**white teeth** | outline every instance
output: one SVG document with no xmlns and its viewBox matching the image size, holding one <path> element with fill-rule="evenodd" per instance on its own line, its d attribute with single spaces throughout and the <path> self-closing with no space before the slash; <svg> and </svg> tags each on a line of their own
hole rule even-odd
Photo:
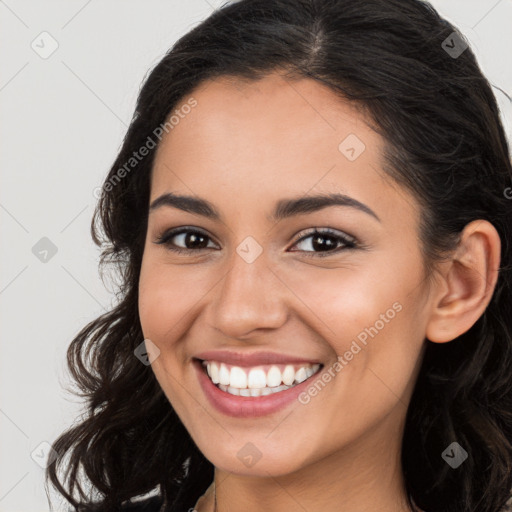
<svg viewBox="0 0 512 512">
<path fill-rule="evenodd" d="M 234 395 L 239 395 L 240 393 L 240 389 L 230 386 L 227 387 L 227 392 Z"/>
<path fill-rule="evenodd" d="M 267 387 L 275 387 L 280 385 L 281 383 L 282 377 L 281 372 L 277 366 L 272 366 L 268 372 L 266 379 L 266 383 Z"/>
<path fill-rule="evenodd" d="M 296 372 L 295 377 L 295 381 L 296 379 L 297 383 L 301 383 L 302 382 L 308 378 L 306 372 L 305 368 L 302 367 Z"/>
<path fill-rule="evenodd" d="M 286 385 L 292 385 L 295 379 L 295 371 L 293 365 L 287 365 L 284 370 L 283 374 L 282 375 L 282 382 Z"/>
<path fill-rule="evenodd" d="M 240 389 L 239 392 L 240 396 L 247 396 L 256 397 L 261 395 L 263 390 L 261 389 L 250 389 L 244 388 L 246 389 Z M 268 388 L 263 388 L 266 389 Z"/>
<path fill-rule="evenodd" d="M 232 366 L 230 374 L 230 386 L 235 387 L 240 389 L 247 388 L 247 375 L 243 369 L 236 366 Z"/>
<path fill-rule="evenodd" d="M 230 373 L 228 369 L 224 363 L 220 363 L 219 376 L 219 383 L 223 385 L 230 385 Z"/>
<path fill-rule="evenodd" d="M 265 387 L 261 389 L 250 389 L 246 388 L 244 389 L 240 389 L 230 386 L 219 384 L 218 387 L 223 391 L 236 396 L 247 396 L 254 397 L 263 396 L 282 391 L 289 389 L 294 386 L 289 386 L 283 385 L 276 387 L 271 388 L 269 387 Z"/>
<path fill-rule="evenodd" d="M 248 388 L 263 388 L 267 385 L 265 372 L 261 369 L 251 369 L 248 376 Z"/>
<path fill-rule="evenodd" d="M 318 371 L 321 365 L 317 364 L 304 366 L 299 367 L 296 372 L 294 365 L 290 364 L 285 366 L 283 371 L 276 365 L 272 365 L 266 373 L 262 367 L 251 368 L 248 373 L 244 368 L 237 366 L 228 367 L 225 363 L 220 363 L 213 361 L 203 361 L 203 366 L 206 367 L 207 373 L 214 384 L 218 385 L 219 388 L 232 394 L 240 396 L 264 396 L 274 392 L 278 392 L 287 389 L 308 379 Z"/>
<path fill-rule="evenodd" d="M 218 384 L 220 382 L 219 377 L 219 368 L 216 362 L 212 362 L 207 364 L 207 371 L 210 376 L 212 381 L 214 384 Z"/>
</svg>

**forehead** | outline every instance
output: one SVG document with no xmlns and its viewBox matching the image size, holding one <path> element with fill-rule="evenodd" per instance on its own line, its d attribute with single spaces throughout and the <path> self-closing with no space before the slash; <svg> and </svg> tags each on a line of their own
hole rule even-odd
<svg viewBox="0 0 512 512">
<path fill-rule="evenodd" d="M 339 144 L 350 134 L 357 136 L 366 146 L 377 150 L 382 142 L 380 137 L 366 124 L 366 120 L 355 104 L 344 100 L 331 89 L 315 80 L 307 78 L 292 81 L 275 72 L 257 81 L 242 80 L 235 77 L 221 77 L 201 84 L 177 105 L 178 112 L 192 96 L 197 104 L 188 114 L 180 117 L 179 124 L 172 128 L 172 136 L 161 146 L 186 144 L 188 150 L 191 143 L 195 149 L 206 150 L 212 155 L 215 151 L 224 154 L 232 148 L 238 150 L 243 146 L 246 155 L 252 151 L 263 157 L 273 149 L 281 155 L 284 149 L 292 149 L 297 158 L 312 153 L 312 145 L 323 143 L 317 152 L 327 149 L 338 158 Z M 291 159 L 292 155 L 286 152 L 285 157 Z"/>
<path fill-rule="evenodd" d="M 264 201 L 276 202 L 286 192 L 287 196 L 319 192 L 348 194 L 365 203 L 373 203 L 376 209 L 389 207 L 405 191 L 398 191 L 380 168 L 384 141 L 368 124 L 364 114 L 353 104 L 344 100 L 328 87 L 312 79 L 289 80 L 276 73 L 257 81 L 242 81 L 232 77 L 223 77 L 203 83 L 183 99 L 173 110 L 178 110 L 192 98 L 197 102 L 162 139 L 155 159 L 152 178 L 151 198 L 170 191 L 206 197 L 216 204 L 216 193 L 240 206 L 262 208 Z"/>
</svg>

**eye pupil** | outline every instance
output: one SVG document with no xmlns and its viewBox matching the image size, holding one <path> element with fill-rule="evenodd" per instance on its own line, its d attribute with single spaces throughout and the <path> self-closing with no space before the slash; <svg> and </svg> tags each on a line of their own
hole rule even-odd
<svg viewBox="0 0 512 512">
<path fill-rule="evenodd" d="M 321 234 L 314 237 L 313 236 L 312 244 L 314 249 L 316 250 L 325 251 L 336 247 L 336 243 L 332 241 L 332 237 L 330 237 L 326 235 L 321 235 Z M 326 241 L 325 243 L 321 243 L 320 240 Z"/>
<path fill-rule="evenodd" d="M 187 232 L 185 240 L 185 244 L 189 249 L 189 242 L 195 242 L 200 239 L 204 242 L 203 243 L 193 245 L 193 247 L 198 248 L 205 248 L 207 245 L 206 238 L 204 235 L 192 232 Z"/>
</svg>

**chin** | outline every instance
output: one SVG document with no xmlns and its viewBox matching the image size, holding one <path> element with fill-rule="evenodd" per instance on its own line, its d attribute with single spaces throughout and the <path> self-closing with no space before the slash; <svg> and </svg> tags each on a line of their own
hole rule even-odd
<svg viewBox="0 0 512 512">
<path fill-rule="evenodd" d="M 307 464 L 308 453 L 304 449 L 305 441 L 293 446 L 284 443 L 280 440 L 270 441 L 267 437 L 269 433 L 265 432 L 262 436 L 248 435 L 243 440 L 235 434 L 235 438 L 230 438 L 231 442 L 227 443 L 222 447 L 209 444 L 204 446 L 196 443 L 203 454 L 217 469 L 240 475 L 266 477 L 270 476 L 279 477 L 298 471 Z"/>
</svg>

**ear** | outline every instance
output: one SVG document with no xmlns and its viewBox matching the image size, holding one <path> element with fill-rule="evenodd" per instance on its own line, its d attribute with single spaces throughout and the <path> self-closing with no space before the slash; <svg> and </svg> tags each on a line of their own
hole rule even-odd
<svg viewBox="0 0 512 512">
<path fill-rule="evenodd" d="M 501 249 L 501 242 L 498 232 L 492 224 L 485 220 L 479 219 L 467 224 L 462 232 L 459 244 L 451 260 L 442 264 L 440 272 L 442 277 L 435 287 L 435 291 L 432 295 L 430 316 L 427 324 L 426 335 L 427 339 L 433 342 L 442 343 L 450 341 L 469 330 L 476 322 L 484 312 L 492 297 L 498 277 Z"/>
</svg>

